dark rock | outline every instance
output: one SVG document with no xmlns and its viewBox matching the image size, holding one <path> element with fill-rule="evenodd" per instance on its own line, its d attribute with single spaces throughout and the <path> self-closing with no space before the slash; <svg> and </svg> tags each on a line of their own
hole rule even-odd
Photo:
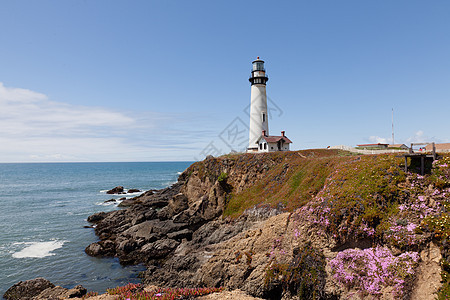
<svg viewBox="0 0 450 300">
<path fill-rule="evenodd" d="M 118 186 L 112 189 L 107 191 L 106 193 L 109 194 L 122 194 L 124 193 L 124 189 L 123 186 Z"/>
<path fill-rule="evenodd" d="M 67 295 L 66 295 L 68 290 L 67 289 L 60 286 L 57 286 L 52 288 L 48 288 L 43 291 L 38 295 L 34 297 L 33 296 L 33 300 L 54 300 L 65 299 Z"/>
<path fill-rule="evenodd" d="M 106 256 L 110 256 L 114 255 L 115 251 L 115 244 L 113 241 L 109 240 L 103 240 L 105 241 L 101 241 L 90 244 L 89 246 L 85 248 L 85 253 L 89 255 L 90 256 L 99 257 Z"/>
<path fill-rule="evenodd" d="M 162 239 L 164 240 L 159 240 L 155 242 L 147 244 L 141 248 L 141 253 L 145 255 L 148 259 L 162 258 L 165 257 L 178 247 L 180 243 L 174 240 L 168 239 Z"/>
<path fill-rule="evenodd" d="M 100 213 L 96 213 L 88 217 L 87 220 L 88 222 L 95 223 L 100 221 L 104 219 L 107 215 L 107 213 L 103 212 L 98 212 Z"/>
<path fill-rule="evenodd" d="M 157 214 L 156 210 L 152 209 L 149 209 L 151 210 L 145 212 L 145 216 L 146 220 L 150 220 L 155 219 Z"/>
<path fill-rule="evenodd" d="M 129 193 L 133 193 L 142 192 L 138 189 L 130 189 L 126 192 Z"/>
<path fill-rule="evenodd" d="M 188 211 L 183 211 L 176 215 L 172 218 L 173 222 L 178 223 L 188 223 L 190 220 L 190 216 Z"/>
<path fill-rule="evenodd" d="M 72 289 L 70 289 L 67 293 L 67 297 L 70 298 L 79 298 L 85 295 L 87 292 L 86 287 L 85 289 L 82 285 L 78 285 Z"/>
<path fill-rule="evenodd" d="M 131 227 L 122 233 L 122 235 L 135 240 L 142 238 L 146 239 L 153 234 L 165 235 L 171 232 L 175 232 L 185 228 L 188 225 L 185 223 L 175 223 L 171 220 L 161 221 L 157 219 L 156 220 L 152 220 L 141 223 Z"/>
<path fill-rule="evenodd" d="M 38 295 L 47 288 L 52 288 L 56 286 L 44 278 L 37 278 L 31 280 L 25 281 L 21 281 L 15 284 L 7 290 L 3 296 L 7 300 L 11 300 L 22 299 L 27 300 L 32 298 Z"/>
<path fill-rule="evenodd" d="M 169 233 L 167 234 L 168 238 L 176 240 L 186 239 L 190 240 L 192 237 L 193 232 L 191 230 L 187 229 L 183 229 L 183 230 L 175 232 Z"/>
<path fill-rule="evenodd" d="M 135 204 L 136 200 L 137 199 L 131 198 L 133 199 L 126 199 L 126 198 L 117 206 L 120 207 L 129 207 Z"/>
<path fill-rule="evenodd" d="M 97 243 L 93 243 L 91 244 L 85 248 L 85 253 L 90 256 L 94 256 L 95 257 L 100 256 L 104 254 L 104 250 L 101 245 L 100 245 Z"/>
<path fill-rule="evenodd" d="M 70 289 L 69 289 L 58 286 L 52 288 L 48 288 L 43 291 L 38 295 L 32 298 L 34 299 L 31 300 L 56 300 L 72 298 L 79 298 L 83 297 L 86 293 L 87 291 L 83 286 L 79 285 L 74 288 Z"/>
<path fill-rule="evenodd" d="M 144 213 L 142 213 L 140 214 L 134 218 L 133 219 L 131 222 L 132 227 L 133 226 L 137 224 L 139 224 L 145 221 L 146 219 L 146 217 Z"/>
<path fill-rule="evenodd" d="M 116 200 L 114 199 L 111 199 L 104 201 L 104 203 L 116 202 Z"/>
<path fill-rule="evenodd" d="M 171 199 L 169 200 L 168 205 L 170 211 L 172 215 L 175 215 L 187 209 L 188 207 L 188 200 L 186 196 L 184 194 L 180 193 L 176 195 Z"/>
<path fill-rule="evenodd" d="M 136 243 L 136 242 L 129 240 L 123 240 L 117 247 L 117 252 L 129 253 L 130 252 L 136 249 L 137 244 Z"/>
<path fill-rule="evenodd" d="M 161 209 L 157 210 L 157 218 L 161 220 L 168 220 L 170 216 L 170 212 L 168 207 L 164 207 Z"/>
</svg>

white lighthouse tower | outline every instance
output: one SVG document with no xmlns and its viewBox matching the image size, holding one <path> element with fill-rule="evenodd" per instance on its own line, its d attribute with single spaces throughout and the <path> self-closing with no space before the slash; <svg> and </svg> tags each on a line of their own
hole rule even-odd
<svg viewBox="0 0 450 300">
<path fill-rule="evenodd" d="M 252 71 L 249 80 L 251 83 L 251 95 L 250 118 L 249 144 L 248 148 L 248 152 L 258 151 L 258 140 L 264 132 L 265 134 L 269 135 L 267 107 L 266 83 L 268 80 L 264 66 L 264 61 L 258 58 L 252 62 Z"/>
<path fill-rule="evenodd" d="M 249 79 L 251 83 L 251 94 L 250 121 L 249 144 L 246 152 L 254 153 L 282 151 L 289 151 L 292 141 L 285 135 L 285 131 L 281 131 L 281 136 L 269 136 L 267 100 L 266 89 L 266 83 L 268 80 L 264 67 L 264 61 L 258 58 L 252 62 L 253 67 L 251 75 Z"/>
</svg>

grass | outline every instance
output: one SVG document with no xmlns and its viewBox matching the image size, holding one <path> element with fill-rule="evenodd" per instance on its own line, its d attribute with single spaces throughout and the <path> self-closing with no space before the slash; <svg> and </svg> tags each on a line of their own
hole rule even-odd
<svg viewBox="0 0 450 300">
<path fill-rule="evenodd" d="M 263 177 L 250 187 L 239 192 L 233 192 L 230 200 L 225 210 L 224 215 L 234 217 L 238 216 L 246 209 L 254 206 L 258 204 L 268 204 L 276 208 L 280 203 L 285 206 L 287 210 L 291 211 L 307 203 L 322 189 L 328 176 L 332 173 L 337 164 L 343 161 L 350 160 L 354 156 L 342 156 L 342 151 L 332 150 L 325 150 L 313 150 L 284 153 L 284 160 L 279 153 L 274 153 L 266 154 L 268 160 L 278 161 L 279 163 L 273 165 L 265 170 Z"/>
<path fill-rule="evenodd" d="M 267 160 L 276 160 L 281 163 L 272 165 L 264 171 L 264 175 L 252 185 L 241 191 L 233 192 L 223 215 L 234 217 L 239 216 L 246 209 L 259 204 L 268 204 L 276 208 L 281 202 L 287 211 L 292 211 L 310 202 L 320 192 L 326 187 L 326 198 L 335 202 L 336 209 L 350 210 L 349 205 L 353 209 L 362 210 L 368 209 L 366 219 L 375 220 L 373 211 L 369 211 L 371 206 L 389 208 L 389 203 L 396 199 L 402 197 L 401 192 L 396 185 L 405 180 L 405 174 L 402 170 L 402 160 L 392 155 L 385 154 L 381 155 L 368 155 L 364 156 L 346 155 L 344 151 L 332 150 L 310 150 L 290 153 L 283 153 L 286 159 L 281 159 L 267 155 Z M 252 160 L 251 156 L 246 158 Z M 363 208 L 358 208 L 362 204 Z"/>
</svg>

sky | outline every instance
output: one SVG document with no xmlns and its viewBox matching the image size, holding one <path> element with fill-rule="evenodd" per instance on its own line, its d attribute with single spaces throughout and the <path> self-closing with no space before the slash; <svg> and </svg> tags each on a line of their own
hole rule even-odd
<svg viewBox="0 0 450 300">
<path fill-rule="evenodd" d="M 243 1 L 59 0 L 0 0 L 0 162 L 171 161 L 192 161 L 245 149 L 248 142 L 251 62 L 258 56 L 264 60 L 269 80 L 267 84 L 270 135 L 279 135 L 282 129 L 293 142 L 292 150 L 392 141 L 392 111 L 394 118 L 395 143 L 428 142 L 450 142 L 450 1 L 393 0 Z"/>
</svg>

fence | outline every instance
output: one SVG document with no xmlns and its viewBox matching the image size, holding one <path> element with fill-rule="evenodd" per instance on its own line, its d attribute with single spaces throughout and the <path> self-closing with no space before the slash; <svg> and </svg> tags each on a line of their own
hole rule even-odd
<svg viewBox="0 0 450 300">
<path fill-rule="evenodd" d="M 372 154 L 391 153 L 408 153 L 408 150 L 390 149 L 370 150 L 355 149 L 355 148 L 349 146 L 343 145 L 339 145 L 337 146 L 333 146 L 329 148 L 332 149 L 337 149 L 344 150 L 355 153 L 364 154 Z"/>
</svg>

